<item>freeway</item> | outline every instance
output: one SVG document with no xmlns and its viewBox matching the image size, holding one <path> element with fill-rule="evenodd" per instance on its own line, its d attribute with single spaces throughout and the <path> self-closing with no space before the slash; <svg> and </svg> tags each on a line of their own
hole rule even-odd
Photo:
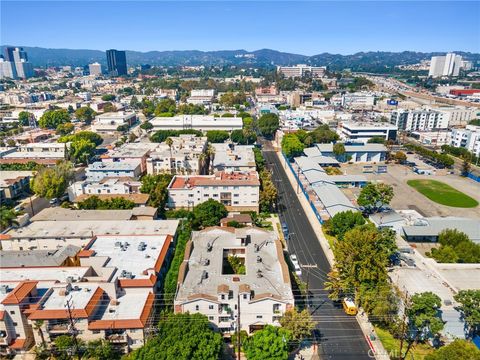
<svg viewBox="0 0 480 360">
<path fill-rule="evenodd" d="M 371 359 L 368 355 L 369 348 L 358 323 L 355 318 L 347 315 L 327 297 L 328 292 L 323 288 L 330 266 L 312 227 L 309 222 L 297 196 L 288 179 L 282 164 L 272 149 L 265 146 L 263 152 L 268 167 L 272 172 L 278 191 L 278 209 L 281 221 L 287 224 L 290 234 L 288 241 L 289 252 L 296 254 L 301 267 L 307 265 L 302 271 L 301 279 L 309 284 L 309 309 L 314 319 L 318 322 L 315 337 L 319 345 L 318 352 L 321 359 L 331 359 L 352 360 Z"/>
</svg>

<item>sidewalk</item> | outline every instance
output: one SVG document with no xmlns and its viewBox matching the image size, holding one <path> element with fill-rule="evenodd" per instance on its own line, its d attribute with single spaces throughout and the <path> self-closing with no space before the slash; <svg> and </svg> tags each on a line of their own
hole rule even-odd
<svg viewBox="0 0 480 360">
<path fill-rule="evenodd" d="M 317 238 L 331 266 L 334 264 L 334 256 L 333 251 L 323 233 L 321 224 L 318 220 L 304 194 L 297 194 L 300 202 L 317 236 Z M 391 359 L 376 335 L 375 336 L 375 340 L 370 340 L 370 335 L 372 334 L 373 328 L 366 315 L 357 315 L 357 320 L 372 351 L 372 358 L 379 360 L 386 360 Z M 290 169 L 286 164 L 281 152 L 277 151 L 276 154 L 284 168 L 288 178 L 294 190 L 297 186 L 297 182 L 294 175 Z"/>
</svg>

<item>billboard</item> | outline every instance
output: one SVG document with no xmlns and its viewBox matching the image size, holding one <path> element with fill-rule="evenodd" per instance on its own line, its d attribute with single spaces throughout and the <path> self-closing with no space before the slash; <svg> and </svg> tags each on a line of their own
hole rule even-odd
<svg viewBox="0 0 480 360">
<path fill-rule="evenodd" d="M 388 101 L 387 99 L 387 104 L 390 105 L 396 106 L 398 105 L 398 101 L 393 99 L 389 99 Z"/>
</svg>

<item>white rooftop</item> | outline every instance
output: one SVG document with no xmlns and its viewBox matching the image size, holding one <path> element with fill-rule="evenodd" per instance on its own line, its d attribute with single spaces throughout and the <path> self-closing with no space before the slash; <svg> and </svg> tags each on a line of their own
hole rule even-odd
<svg viewBox="0 0 480 360">
<path fill-rule="evenodd" d="M 51 287 L 52 292 L 48 296 L 42 305 L 42 310 L 66 310 L 66 301 L 71 300 L 72 308 L 77 309 L 85 309 L 85 308 L 95 292 L 98 287 L 96 284 L 90 285 L 86 283 L 76 283 L 72 286 L 79 286 L 78 290 L 72 290 L 65 294 L 65 286 L 59 287 Z"/>
<path fill-rule="evenodd" d="M 77 279 L 88 276 L 90 272 L 90 267 L 17 267 L 15 268 L 0 268 L 0 282 L 18 282 L 27 280 L 38 281 L 58 281 L 66 284 L 68 276 Z"/>
</svg>

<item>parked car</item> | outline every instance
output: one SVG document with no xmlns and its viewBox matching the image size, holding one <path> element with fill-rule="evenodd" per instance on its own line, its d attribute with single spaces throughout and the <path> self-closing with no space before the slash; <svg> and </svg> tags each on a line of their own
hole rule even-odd
<svg viewBox="0 0 480 360">
<path fill-rule="evenodd" d="M 59 201 L 58 198 L 52 198 L 49 202 L 50 205 L 54 205 L 58 204 Z"/>
</svg>

